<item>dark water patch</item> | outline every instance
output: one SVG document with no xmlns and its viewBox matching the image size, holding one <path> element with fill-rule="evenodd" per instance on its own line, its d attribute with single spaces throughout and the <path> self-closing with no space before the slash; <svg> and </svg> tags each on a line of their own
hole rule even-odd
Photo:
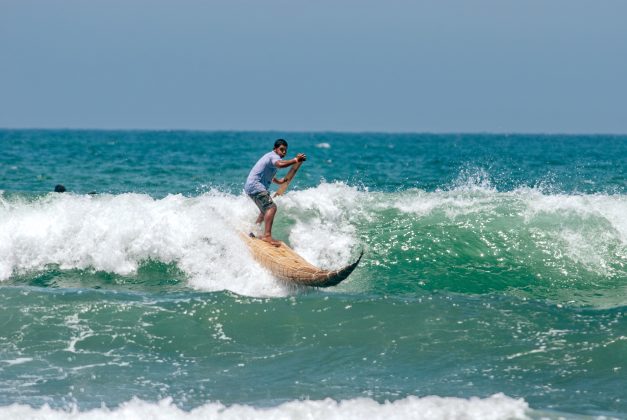
<svg viewBox="0 0 627 420">
<path fill-rule="evenodd" d="M 47 265 L 45 270 L 11 276 L 4 284 L 16 286 L 23 285 L 36 287 L 78 289 L 98 289 L 128 291 L 157 291 L 172 292 L 186 289 L 186 275 L 179 269 L 175 263 L 164 263 L 159 261 L 149 260 L 141 263 L 134 275 L 123 275 L 91 269 L 62 269 L 57 265 Z"/>
</svg>

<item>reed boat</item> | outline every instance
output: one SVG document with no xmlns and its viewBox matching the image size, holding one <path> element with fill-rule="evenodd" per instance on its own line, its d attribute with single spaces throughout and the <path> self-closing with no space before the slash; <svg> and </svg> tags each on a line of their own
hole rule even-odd
<svg viewBox="0 0 627 420">
<path fill-rule="evenodd" d="M 338 284 L 349 276 L 357 266 L 363 255 L 363 251 L 355 262 L 340 269 L 331 271 L 322 269 L 311 264 L 283 242 L 280 242 L 280 246 L 275 246 L 258 238 L 251 233 L 247 235 L 242 233 L 242 238 L 248 246 L 254 259 L 265 268 L 273 275 L 279 279 L 289 283 L 307 286 L 318 287 L 327 287 L 334 286 Z"/>
</svg>

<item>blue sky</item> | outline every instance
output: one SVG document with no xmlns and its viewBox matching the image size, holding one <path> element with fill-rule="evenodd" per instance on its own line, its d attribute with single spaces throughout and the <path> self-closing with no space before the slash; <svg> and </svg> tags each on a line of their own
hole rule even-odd
<svg viewBox="0 0 627 420">
<path fill-rule="evenodd" d="M 475 1 L 325 0 L 218 0 L 0 0 L 0 128 L 57 128 L 338 131 L 457 132 L 627 133 L 627 0 L 580 1 L 576 0 Z"/>
</svg>

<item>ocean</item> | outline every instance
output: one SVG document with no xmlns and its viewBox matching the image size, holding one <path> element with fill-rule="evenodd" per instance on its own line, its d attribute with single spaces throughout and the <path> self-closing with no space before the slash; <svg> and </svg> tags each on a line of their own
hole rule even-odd
<svg viewBox="0 0 627 420">
<path fill-rule="evenodd" d="M 0 130 L 0 418 L 43 419 L 195 419 L 312 419 L 454 419 L 627 418 L 627 136 L 538 135 L 40 130 Z M 278 207 L 273 234 L 315 265 L 330 269 L 349 264 L 363 251 L 365 255 L 355 272 L 336 288 L 310 289 L 284 284 L 255 263 L 238 234 L 255 229 L 256 206 L 242 191 L 250 167 L 281 137 L 289 142 L 288 158 L 301 151 L 309 156 L 286 194 L 276 199 Z M 66 193 L 52 192 L 57 183 L 66 186 Z"/>
</svg>

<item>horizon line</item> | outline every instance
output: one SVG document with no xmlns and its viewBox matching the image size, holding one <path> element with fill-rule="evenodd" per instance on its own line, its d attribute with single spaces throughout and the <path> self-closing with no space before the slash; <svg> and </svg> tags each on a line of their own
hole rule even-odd
<svg viewBox="0 0 627 420">
<path fill-rule="evenodd" d="M 513 135 L 564 136 L 609 136 L 618 137 L 627 136 L 627 132 L 623 133 L 611 132 L 568 132 L 552 131 L 548 132 L 536 131 L 468 131 L 407 131 L 403 130 L 395 131 L 369 130 L 344 130 L 322 129 L 311 130 L 281 129 L 207 129 L 185 128 L 98 128 L 76 127 L 0 127 L 0 131 L 89 131 L 112 132 L 179 132 L 202 133 L 230 133 L 234 132 L 249 133 L 279 133 L 277 132 L 300 134 L 312 133 L 357 134 L 385 134 L 408 135 L 500 135 L 504 136 Z"/>
</svg>

